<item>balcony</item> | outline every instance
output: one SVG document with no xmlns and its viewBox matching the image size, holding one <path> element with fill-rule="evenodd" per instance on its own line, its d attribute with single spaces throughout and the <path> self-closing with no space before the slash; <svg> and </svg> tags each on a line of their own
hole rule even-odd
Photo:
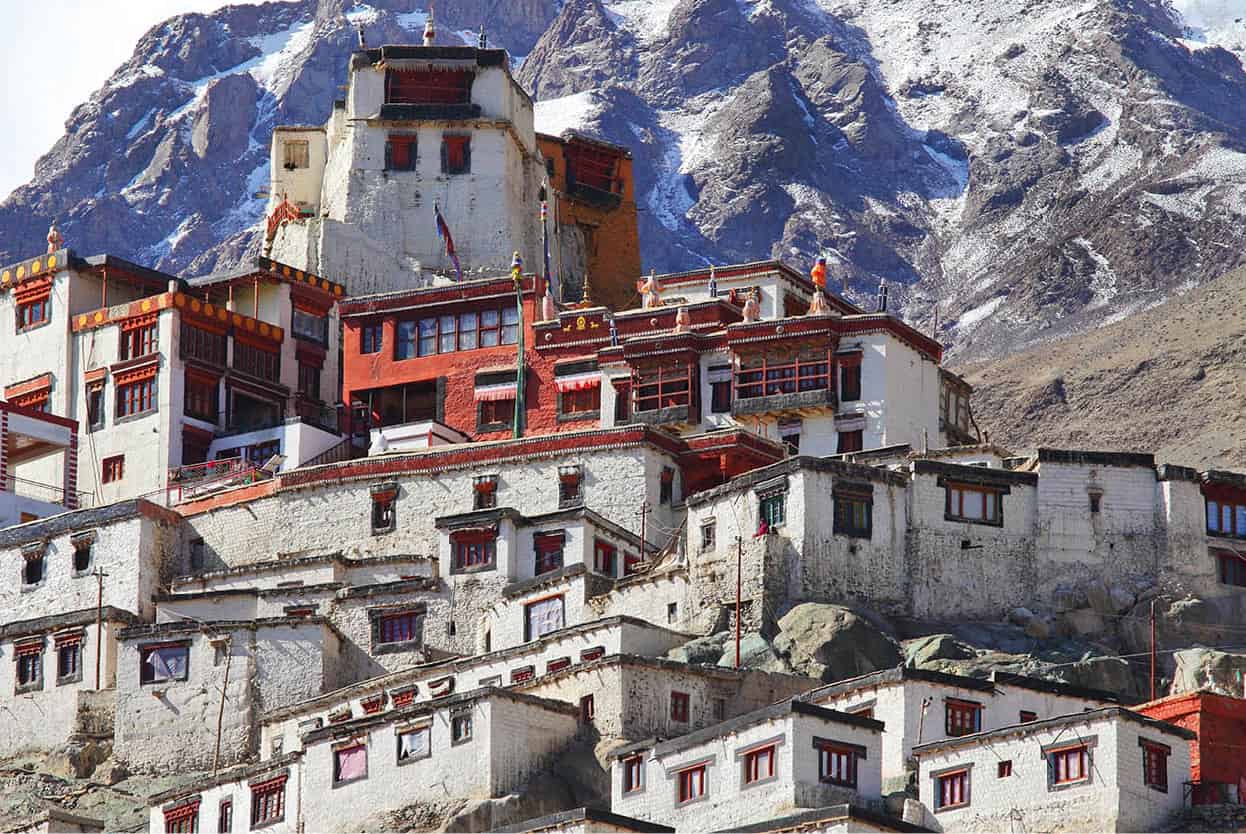
<svg viewBox="0 0 1246 834">
<path fill-rule="evenodd" d="M 77 430 L 75 422 L 29 407 L 19 406 L 0 400 L 0 410 L 8 419 L 0 422 L 0 447 L 6 450 L 6 469 L 4 478 L 0 480 L 0 528 L 93 505 L 93 496 L 77 492 L 75 479 L 77 455 L 76 438 Z"/>
<path fill-rule="evenodd" d="M 836 408 L 837 398 L 834 383 L 833 364 L 825 360 L 805 362 L 799 361 L 781 364 L 770 364 L 764 359 L 759 367 L 736 371 L 732 413 L 733 417 L 770 413 L 799 412 Z"/>
<path fill-rule="evenodd" d="M 469 442 L 468 436 L 435 420 L 424 420 L 370 429 L 369 456 L 383 454 L 412 452 L 439 446 Z"/>
<path fill-rule="evenodd" d="M 63 513 L 71 509 L 93 506 L 92 495 L 83 493 L 67 493 L 63 487 L 10 476 L 0 482 L 0 529 L 33 520 Z"/>
<path fill-rule="evenodd" d="M 699 417 L 693 393 L 695 389 L 693 367 L 690 363 L 671 368 L 661 367 L 651 369 L 634 379 L 632 385 L 633 396 L 632 411 L 629 422 L 653 425 L 692 425 L 699 421 Z"/>
</svg>

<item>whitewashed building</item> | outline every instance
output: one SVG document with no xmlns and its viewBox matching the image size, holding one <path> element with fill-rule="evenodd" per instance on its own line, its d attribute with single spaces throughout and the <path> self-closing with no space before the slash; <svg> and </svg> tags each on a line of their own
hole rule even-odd
<svg viewBox="0 0 1246 834">
<path fill-rule="evenodd" d="M 1001 831 L 1015 826 L 1027 830 L 1058 830 L 1074 832 L 1168 830 L 1184 806 L 1184 785 L 1190 771 L 1189 742 L 1194 732 L 1117 707 L 1080 712 L 917 746 L 913 752 L 919 762 L 918 783 L 922 818 L 914 821 L 938 831 Z"/>
<path fill-rule="evenodd" d="M 883 723 L 872 719 L 840 713 L 796 700 L 784 702 L 666 741 L 644 741 L 612 752 L 610 809 L 615 813 L 672 825 L 678 830 L 717 830 L 765 820 L 797 808 L 819 808 L 846 802 L 877 802 L 880 797 L 880 739 Z"/>
</svg>

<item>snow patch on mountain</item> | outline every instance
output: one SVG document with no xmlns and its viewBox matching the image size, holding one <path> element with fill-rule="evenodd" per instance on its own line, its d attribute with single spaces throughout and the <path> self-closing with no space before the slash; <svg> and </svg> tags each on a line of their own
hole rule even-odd
<svg viewBox="0 0 1246 834">
<path fill-rule="evenodd" d="M 535 102 L 535 129 L 539 132 L 556 136 L 569 129 L 582 129 L 602 111 L 603 105 L 596 91 L 586 91 L 567 96 Z"/>
<path fill-rule="evenodd" d="M 1214 45 L 1222 47 L 1236 53 L 1241 58 L 1246 59 L 1246 4 L 1241 0 L 1171 0 L 1172 5 L 1186 27 L 1188 37 L 1180 40 L 1191 51 Z"/>
<path fill-rule="evenodd" d="M 649 46 L 665 38 L 668 34 L 670 15 L 678 4 L 678 0 L 615 0 L 602 4 L 614 23 L 634 35 L 638 42 L 644 46 Z"/>
</svg>

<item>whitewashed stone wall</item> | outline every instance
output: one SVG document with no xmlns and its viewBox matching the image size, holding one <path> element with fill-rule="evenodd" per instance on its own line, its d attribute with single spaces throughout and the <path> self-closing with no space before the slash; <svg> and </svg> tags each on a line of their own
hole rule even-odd
<svg viewBox="0 0 1246 834">
<path fill-rule="evenodd" d="M 298 790 L 302 775 L 302 755 L 297 753 L 267 763 L 242 765 L 224 770 L 215 777 L 188 790 L 169 792 L 152 796 L 148 810 L 148 830 L 153 834 L 162 834 L 166 831 L 165 810 L 193 802 L 199 802 L 197 831 L 239 834 L 251 831 L 252 801 L 251 784 L 264 782 L 285 775 L 284 813 L 280 819 L 263 824 L 263 831 L 284 834 L 301 830 Z M 222 802 L 231 802 L 230 826 L 221 826 Z"/>
<path fill-rule="evenodd" d="M 1089 713 L 1077 720 L 1000 735 L 919 751 L 919 793 L 926 825 L 938 831 L 1001 831 L 1018 824 L 1026 830 L 1101 831 L 1165 830 L 1183 804 L 1183 784 L 1189 773 L 1189 746 L 1183 737 L 1167 731 L 1160 722 L 1139 723 L 1119 717 L 1116 710 Z M 1066 786 L 1053 786 L 1042 748 L 1058 743 L 1089 743 L 1088 779 Z M 935 773 L 969 766 L 969 804 L 965 807 L 935 810 Z M 1172 752 L 1168 762 L 1168 791 L 1164 793 L 1144 785 L 1140 737 L 1170 746 Z M 1001 776 L 999 766 L 1002 761 L 1011 762 L 1011 775 Z"/>
</svg>

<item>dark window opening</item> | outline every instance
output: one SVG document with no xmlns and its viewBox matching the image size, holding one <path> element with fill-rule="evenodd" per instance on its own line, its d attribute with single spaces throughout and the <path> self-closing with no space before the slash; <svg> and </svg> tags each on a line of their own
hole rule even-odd
<svg viewBox="0 0 1246 834">
<path fill-rule="evenodd" d="M 456 175 L 471 173 L 471 136 L 447 134 L 443 137 L 442 148 L 442 173 L 449 175 Z"/>
<path fill-rule="evenodd" d="M 837 453 L 842 454 L 847 453 L 860 452 L 863 448 L 863 430 L 857 430 L 853 431 L 844 431 L 838 432 L 837 441 Z"/>
<path fill-rule="evenodd" d="M 385 102 L 391 104 L 469 104 L 471 100 L 471 89 L 475 74 L 461 70 L 398 70 L 388 69 L 385 78 Z"/>
<path fill-rule="evenodd" d="M 39 555 L 26 558 L 23 566 L 22 578 L 24 584 L 31 585 L 42 582 L 45 577 L 45 557 L 41 552 Z"/>
<path fill-rule="evenodd" d="M 841 367 L 841 385 L 840 398 L 841 402 L 861 400 L 861 366 L 859 358 L 856 362 L 842 362 Z"/>
<path fill-rule="evenodd" d="M 417 147 L 416 136 L 408 135 L 390 135 L 387 140 L 385 151 L 385 166 L 387 170 L 398 171 L 408 171 L 415 170 L 417 158 Z"/>
<path fill-rule="evenodd" d="M 870 538 L 872 534 L 872 497 L 853 494 L 836 494 L 833 499 L 834 505 L 834 533 L 841 535 L 862 538 Z"/>
</svg>

